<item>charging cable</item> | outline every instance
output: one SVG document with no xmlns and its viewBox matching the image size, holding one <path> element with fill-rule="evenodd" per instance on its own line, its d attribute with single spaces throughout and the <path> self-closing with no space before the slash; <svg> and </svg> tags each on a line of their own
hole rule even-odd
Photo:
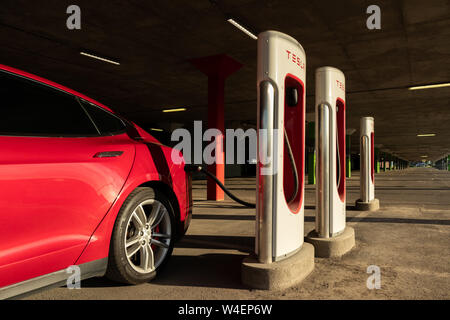
<svg viewBox="0 0 450 320">
<path fill-rule="evenodd" d="M 202 172 L 206 174 L 210 178 L 232 199 L 237 202 L 247 207 L 255 208 L 255 204 L 247 202 L 237 197 L 230 192 L 221 182 L 217 177 L 208 171 L 203 167 L 199 165 L 185 165 L 185 170 L 189 172 Z M 287 202 L 289 203 L 297 197 L 299 188 L 298 172 L 296 166 L 291 146 L 290 145 L 286 130 L 284 130 L 285 141 L 292 169 L 294 176 L 294 188 L 293 192 L 289 198 Z"/>
</svg>

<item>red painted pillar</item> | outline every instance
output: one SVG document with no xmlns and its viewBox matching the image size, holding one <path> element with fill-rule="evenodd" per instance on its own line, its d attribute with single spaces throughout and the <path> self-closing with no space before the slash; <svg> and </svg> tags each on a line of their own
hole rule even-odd
<svg viewBox="0 0 450 320">
<path fill-rule="evenodd" d="M 225 129 L 224 122 L 224 95 L 225 79 L 232 74 L 241 68 L 242 64 L 224 54 L 194 59 L 190 61 L 195 67 L 208 76 L 208 128 L 217 128 L 222 134 L 214 137 L 215 149 L 218 153 L 215 158 L 222 161 L 208 166 L 207 170 L 213 174 L 224 184 L 225 176 L 225 168 L 224 164 L 225 160 L 224 149 L 224 133 Z M 224 200 L 224 193 L 216 183 L 210 179 L 207 180 L 207 200 Z"/>
<path fill-rule="evenodd" d="M 224 103 L 224 87 L 225 81 L 221 76 L 208 76 L 208 128 L 216 128 L 223 134 L 220 136 L 215 136 L 215 147 L 217 163 L 210 165 L 208 165 L 207 170 L 213 174 L 224 184 L 225 177 L 224 156 Z M 207 185 L 207 200 L 224 200 L 224 192 L 215 182 L 208 178 Z"/>
</svg>

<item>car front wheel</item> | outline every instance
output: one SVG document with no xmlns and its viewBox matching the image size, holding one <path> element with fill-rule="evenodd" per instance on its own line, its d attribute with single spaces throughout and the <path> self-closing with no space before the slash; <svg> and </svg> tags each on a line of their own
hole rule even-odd
<svg viewBox="0 0 450 320">
<path fill-rule="evenodd" d="M 143 187 L 133 191 L 125 201 L 117 217 L 112 236 L 108 264 L 107 277 L 115 281 L 131 284 L 147 282 L 155 277 L 156 273 L 165 265 L 173 250 L 175 234 L 175 224 L 174 213 L 170 202 L 165 195 L 151 188 Z"/>
</svg>

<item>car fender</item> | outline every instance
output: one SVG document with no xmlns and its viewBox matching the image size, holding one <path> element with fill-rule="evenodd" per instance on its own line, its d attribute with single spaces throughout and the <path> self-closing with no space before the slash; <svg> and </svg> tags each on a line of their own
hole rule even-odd
<svg viewBox="0 0 450 320">
<path fill-rule="evenodd" d="M 163 183 L 172 189 L 177 199 L 180 211 L 180 219 L 184 221 L 185 217 L 186 205 L 184 205 L 186 195 L 185 194 L 186 183 L 185 176 L 181 177 L 184 172 L 184 163 L 180 165 L 173 164 L 170 158 L 170 153 L 172 149 L 155 143 L 142 143 L 136 145 L 136 158 L 129 176 L 123 188 L 108 212 L 96 228 L 82 253 L 75 263 L 77 265 L 96 260 L 106 258 L 109 252 L 110 241 L 117 216 L 126 198 L 138 187 L 153 182 Z"/>
</svg>

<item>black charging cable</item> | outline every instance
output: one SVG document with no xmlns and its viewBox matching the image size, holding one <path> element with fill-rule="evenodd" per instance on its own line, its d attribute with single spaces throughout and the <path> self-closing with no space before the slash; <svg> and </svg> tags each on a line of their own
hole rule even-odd
<svg viewBox="0 0 450 320">
<path fill-rule="evenodd" d="M 216 176 L 211 173 L 206 169 L 199 165 L 185 165 L 185 170 L 189 172 L 203 172 L 215 182 L 230 198 L 239 203 L 247 207 L 254 208 L 256 204 L 247 202 L 237 197 L 230 192 L 221 182 Z M 298 172 L 296 166 L 295 161 L 286 130 L 284 130 L 285 141 L 290 161 L 294 176 L 294 190 L 287 202 L 289 203 L 297 197 L 299 188 Z"/>
<path fill-rule="evenodd" d="M 204 167 L 197 165 L 185 165 L 185 170 L 193 172 L 193 171 L 202 172 L 204 173 L 214 181 L 230 198 L 239 203 L 243 205 L 251 208 L 255 208 L 255 204 L 254 203 L 250 203 L 238 198 L 229 191 L 221 182 L 217 177 L 208 171 Z"/>
</svg>

